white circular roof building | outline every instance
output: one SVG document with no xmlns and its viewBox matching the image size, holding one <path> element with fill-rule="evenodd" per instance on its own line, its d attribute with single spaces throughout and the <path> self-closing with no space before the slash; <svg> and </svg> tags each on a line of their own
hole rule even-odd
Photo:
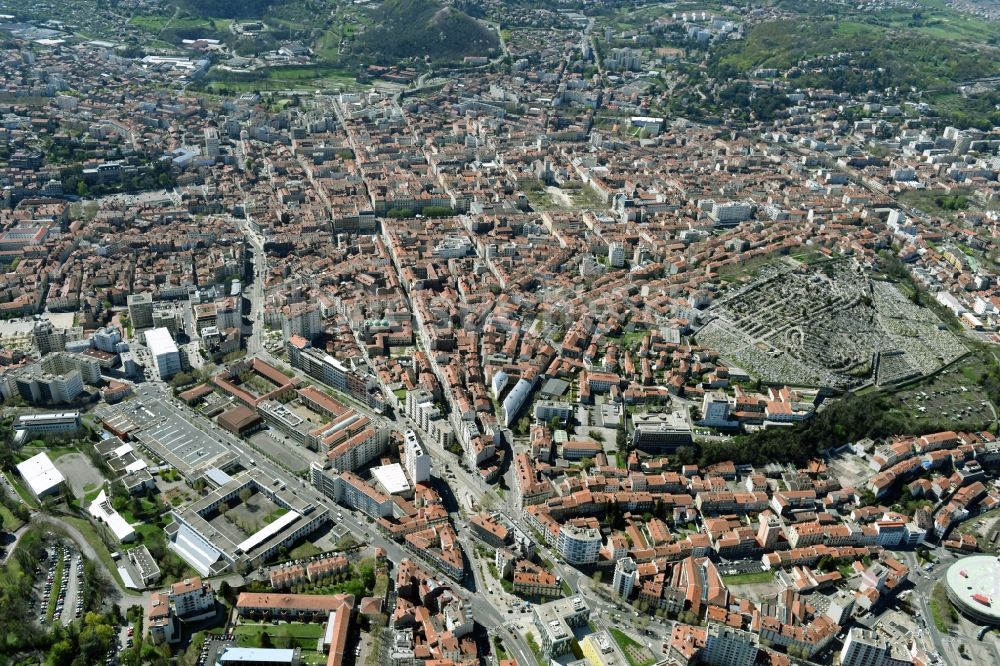
<svg viewBox="0 0 1000 666">
<path fill-rule="evenodd" d="M 977 621 L 994 625 L 1000 625 L 1000 559 L 992 555 L 978 555 L 963 558 L 952 564 L 947 571 L 945 582 L 948 598 L 960 612 Z"/>
</svg>

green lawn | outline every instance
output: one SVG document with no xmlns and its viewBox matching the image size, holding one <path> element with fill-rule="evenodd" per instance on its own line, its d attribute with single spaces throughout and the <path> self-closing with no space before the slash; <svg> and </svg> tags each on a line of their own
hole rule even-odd
<svg viewBox="0 0 1000 666">
<path fill-rule="evenodd" d="M 279 507 L 274 510 L 264 517 L 263 521 L 265 524 L 269 524 L 277 520 L 284 515 L 288 513 L 288 510 L 282 507 Z"/>
<path fill-rule="evenodd" d="M 311 542 L 305 541 L 289 551 L 289 559 L 301 559 L 311 557 L 319 554 L 323 551 Z"/>
<path fill-rule="evenodd" d="M 323 88 L 360 89 L 368 87 L 357 83 L 355 75 L 351 72 L 328 66 L 314 65 L 290 66 L 268 68 L 259 74 L 245 75 L 215 71 L 209 74 L 208 80 L 204 86 L 207 90 L 214 91 L 230 90 L 237 91 L 260 91 L 307 88 Z"/>
<path fill-rule="evenodd" d="M 650 333 L 648 330 L 641 329 L 622 334 L 618 341 L 620 346 L 625 349 L 631 349 L 640 345 L 644 337 Z"/>
<path fill-rule="evenodd" d="M 138 522 L 139 523 L 131 523 L 136 532 L 138 538 L 137 541 L 141 543 L 147 543 L 154 542 L 158 539 L 163 538 L 163 532 L 162 528 L 155 524 Z"/>
<path fill-rule="evenodd" d="M 249 624 L 245 623 L 235 628 L 236 639 L 239 645 L 246 647 L 261 647 L 262 636 L 266 633 L 274 647 L 285 648 L 299 647 L 306 651 L 315 651 L 318 639 L 323 635 L 324 623 L 307 624 L 303 623 L 282 623 L 277 625 L 267 624 Z"/>
<path fill-rule="evenodd" d="M 61 519 L 76 528 L 80 532 L 90 545 L 97 553 L 102 562 L 120 587 L 124 589 L 124 584 L 117 569 L 117 565 L 112 558 L 108 549 L 94 527 L 88 520 L 71 516 L 66 516 Z"/>
<path fill-rule="evenodd" d="M 533 654 L 538 662 L 539 663 L 543 663 L 541 648 L 534 637 L 534 634 L 529 632 L 525 636 L 526 641 Z"/>
<path fill-rule="evenodd" d="M 22 526 L 23 522 L 16 517 L 7 506 L 0 504 L 0 524 L 5 529 L 12 532 Z"/>
<path fill-rule="evenodd" d="M 84 497 L 83 502 L 84 506 L 89 506 L 89 504 L 93 502 L 103 489 L 103 486 L 98 484 L 90 483 L 84 486 Z"/>
<path fill-rule="evenodd" d="M 68 446 L 53 447 L 45 446 L 36 446 L 28 443 L 21 450 L 21 454 L 28 458 L 33 456 L 41 452 L 45 452 L 51 460 L 55 460 L 66 455 L 79 452 L 76 447 Z"/>
<path fill-rule="evenodd" d="M 621 649 L 627 660 L 630 666 L 652 666 L 656 661 L 656 657 L 651 657 L 642 661 L 638 661 L 633 657 L 632 652 L 637 651 L 642 653 L 649 654 L 647 648 L 631 638 L 616 628 L 610 627 L 608 630 L 612 637 Z"/>
<path fill-rule="evenodd" d="M 221 32 L 227 31 L 233 20 L 218 18 L 201 18 L 188 16 L 171 19 L 169 15 L 151 15 L 133 16 L 130 23 L 154 34 L 158 33 L 166 27 L 175 28 L 203 28 L 210 29 L 210 23 L 214 22 L 217 30 Z"/>
<path fill-rule="evenodd" d="M 773 572 L 767 571 L 756 573 L 739 574 L 728 576 L 723 576 L 723 581 L 728 585 L 752 584 L 773 582 L 774 578 Z"/>
<path fill-rule="evenodd" d="M 16 475 L 11 473 L 3 472 L 6 477 L 24 502 L 29 506 L 33 508 L 38 508 L 38 503 L 30 493 L 26 489 L 23 485 L 20 478 Z"/>
<path fill-rule="evenodd" d="M 760 23 L 748 28 L 745 39 L 712 47 L 710 56 L 715 62 L 742 72 L 758 67 L 789 68 L 802 59 L 843 52 L 857 54 L 863 53 L 863 74 L 871 86 L 890 79 L 897 85 L 927 89 L 945 86 L 961 81 L 994 73 L 999 56 L 994 48 L 985 46 L 987 39 L 998 39 L 995 35 L 985 36 L 981 24 L 945 21 L 927 23 L 923 26 L 901 29 L 869 15 L 832 16 L 797 17 Z M 864 85 L 852 75 L 838 71 L 834 73 L 806 73 L 800 85 L 849 85 L 855 87 Z M 975 43 L 960 40 L 974 35 L 981 38 Z"/>
<path fill-rule="evenodd" d="M 959 204 L 974 207 L 974 201 L 968 198 L 971 190 L 960 188 L 953 188 L 950 193 L 943 190 L 909 190 L 899 195 L 898 200 L 905 205 L 917 208 L 927 213 L 951 217 L 958 213 L 957 209 L 942 208 L 942 203 L 947 205 L 951 201 L 955 201 L 956 196 Z"/>
<path fill-rule="evenodd" d="M 957 613 L 947 598 L 947 594 L 943 583 L 938 583 L 933 590 L 929 604 L 934 623 L 936 627 L 940 632 L 945 633 L 949 631 L 951 627 L 957 619 Z"/>
</svg>

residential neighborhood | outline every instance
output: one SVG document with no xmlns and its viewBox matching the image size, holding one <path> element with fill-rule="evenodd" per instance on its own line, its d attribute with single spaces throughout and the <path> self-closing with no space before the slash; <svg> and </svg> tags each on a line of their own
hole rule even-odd
<svg viewBox="0 0 1000 666">
<path fill-rule="evenodd" d="M 65 0 L 31 6 L 0 2 L 0 566 L 0 661 L 21 664 L 307 664 L 383 666 L 946 665 L 1000 663 L 1000 444 L 996 409 L 1000 403 L 1000 119 L 995 102 L 997 13 L 976 3 L 893 0 L 854 7 L 616 2 L 265 2 L 230 11 L 214 2 Z M 953 49 L 952 30 L 974 51 L 903 63 L 889 59 L 895 26 L 921 44 Z M 416 34 L 376 46 L 404 13 Z M 791 27 L 815 29 L 815 50 L 801 44 Z"/>
</svg>

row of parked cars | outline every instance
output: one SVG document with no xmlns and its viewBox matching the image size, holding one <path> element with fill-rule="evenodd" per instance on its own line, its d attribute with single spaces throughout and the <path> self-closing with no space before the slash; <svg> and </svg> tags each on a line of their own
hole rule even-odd
<svg viewBox="0 0 1000 666">
<path fill-rule="evenodd" d="M 50 562 L 48 571 L 43 589 L 40 612 L 38 619 L 39 623 L 44 624 L 48 621 L 48 610 L 52 595 L 57 593 L 58 597 L 53 619 L 57 621 L 61 619 L 64 609 L 65 597 L 67 592 L 69 577 L 73 573 L 69 571 L 72 556 L 69 550 L 63 547 L 56 547 Z M 59 558 L 63 559 L 64 573 L 59 584 L 59 590 L 53 590 Z M 78 574 L 82 577 L 82 568 Z"/>
<path fill-rule="evenodd" d="M 115 638 L 114 642 L 109 649 L 105 662 L 105 666 L 115 666 L 118 662 L 118 655 L 120 650 L 126 647 L 125 643 L 120 639 L 119 630 L 119 626 L 116 624 L 113 628 Z M 130 627 L 128 631 L 128 646 L 132 647 L 132 636 L 134 632 L 134 628 Z"/>
</svg>

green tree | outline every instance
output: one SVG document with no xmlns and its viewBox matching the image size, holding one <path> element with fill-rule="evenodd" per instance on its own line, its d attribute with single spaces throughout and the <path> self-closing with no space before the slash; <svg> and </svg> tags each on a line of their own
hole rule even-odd
<svg viewBox="0 0 1000 666">
<path fill-rule="evenodd" d="M 70 639 L 66 638 L 55 643 L 51 647 L 45 661 L 46 666 L 59 666 L 72 663 L 74 657 L 77 650 Z"/>
</svg>

